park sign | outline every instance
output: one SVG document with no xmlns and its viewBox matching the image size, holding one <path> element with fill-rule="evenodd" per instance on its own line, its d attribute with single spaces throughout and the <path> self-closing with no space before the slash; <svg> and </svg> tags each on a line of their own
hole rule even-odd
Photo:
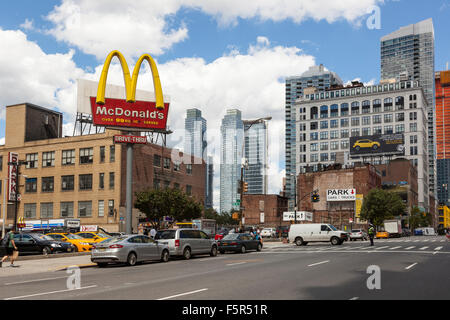
<svg viewBox="0 0 450 320">
<path fill-rule="evenodd" d="M 96 97 L 90 97 L 91 111 L 94 125 L 115 128 L 131 128 L 144 131 L 161 130 L 166 130 L 169 103 L 164 103 L 163 95 L 159 76 L 156 64 L 150 55 L 146 54 L 141 56 L 135 66 L 132 77 L 131 78 L 127 63 L 123 55 L 118 51 L 112 51 L 108 56 L 105 62 L 99 82 Z M 118 58 L 122 67 L 125 86 L 126 99 L 105 98 L 106 84 L 107 76 L 111 62 L 114 57 Z M 152 72 L 155 94 L 155 101 L 136 101 L 136 88 L 140 68 L 144 60 L 148 61 Z"/>
<path fill-rule="evenodd" d="M 356 189 L 328 189 L 327 192 L 327 201 L 331 202 L 340 201 L 355 201 L 356 199 Z"/>
</svg>

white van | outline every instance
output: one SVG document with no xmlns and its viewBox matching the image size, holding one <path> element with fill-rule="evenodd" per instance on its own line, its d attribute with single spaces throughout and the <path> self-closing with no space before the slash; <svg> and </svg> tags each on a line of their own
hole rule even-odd
<svg viewBox="0 0 450 320">
<path fill-rule="evenodd" d="M 294 224 L 290 226 L 288 238 L 290 243 L 294 242 L 297 246 L 306 245 L 310 242 L 330 242 L 334 245 L 340 245 L 347 239 L 348 235 L 346 232 L 338 230 L 332 225 L 328 224 Z"/>
</svg>

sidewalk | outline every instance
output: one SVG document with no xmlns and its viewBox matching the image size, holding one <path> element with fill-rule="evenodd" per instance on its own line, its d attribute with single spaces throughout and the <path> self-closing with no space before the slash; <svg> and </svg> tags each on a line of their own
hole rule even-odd
<svg viewBox="0 0 450 320">
<path fill-rule="evenodd" d="M 50 259 L 46 258 L 41 259 L 16 261 L 15 265 L 20 266 L 15 268 L 10 267 L 9 259 L 3 263 L 3 266 L 0 270 L 0 277 L 4 277 L 21 275 L 37 273 L 50 272 L 54 271 L 63 270 L 68 267 L 74 265 L 81 267 L 85 267 L 97 265 L 92 263 L 90 259 L 92 257 L 89 255 L 79 255 L 81 256 L 66 257 Z"/>
</svg>

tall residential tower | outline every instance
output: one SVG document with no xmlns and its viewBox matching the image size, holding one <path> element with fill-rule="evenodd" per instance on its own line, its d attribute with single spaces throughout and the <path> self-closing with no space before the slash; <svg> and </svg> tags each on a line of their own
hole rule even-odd
<svg viewBox="0 0 450 320">
<path fill-rule="evenodd" d="M 245 157 L 248 162 L 248 166 L 244 172 L 244 181 L 248 183 L 248 190 L 247 194 L 267 194 L 268 186 L 268 178 L 267 174 L 268 164 L 268 123 L 264 120 L 260 120 L 255 123 L 255 121 L 244 121 L 245 141 Z"/>
</svg>

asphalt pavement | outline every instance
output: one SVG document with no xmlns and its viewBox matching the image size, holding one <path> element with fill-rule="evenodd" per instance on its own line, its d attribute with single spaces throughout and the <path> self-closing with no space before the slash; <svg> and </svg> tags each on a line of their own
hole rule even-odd
<svg viewBox="0 0 450 320">
<path fill-rule="evenodd" d="M 293 244 L 272 243 L 266 242 L 262 252 L 236 253 L 221 254 L 216 257 L 202 256 L 194 257 L 190 260 L 174 259 L 166 263 L 151 262 L 131 267 L 120 265 L 104 268 L 92 267 L 85 257 L 77 257 L 80 265 L 91 267 L 80 269 L 80 286 L 73 290 L 68 283 L 73 275 L 63 268 L 66 261 L 61 261 L 56 268 L 41 268 L 42 272 L 19 273 L 21 268 L 0 268 L 0 299 L 16 300 L 27 299 L 87 300 L 100 299 L 125 300 L 132 299 L 173 300 L 319 300 L 327 299 L 352 300 L 397 299 L 450 299 L 450 277 L 448 273 L 450 266 L 450 242 L 444 237 L 413 237 L 397 239 L 377 240 L 372 248 L 367 241 L 347 242 L 340 246 L 333 246 L 327 243 L 311 243 L 306 246 L 298 247 Z M 375 280 L 373 270 L 378 268 L 380 277 Z M 71 257 L 68 265 L 77 264 L 76 257 Z M 24 260 L 21 264 L 32 263 Z M 70 258 L 52 259 L 61 260 Z"/>
</svg>

